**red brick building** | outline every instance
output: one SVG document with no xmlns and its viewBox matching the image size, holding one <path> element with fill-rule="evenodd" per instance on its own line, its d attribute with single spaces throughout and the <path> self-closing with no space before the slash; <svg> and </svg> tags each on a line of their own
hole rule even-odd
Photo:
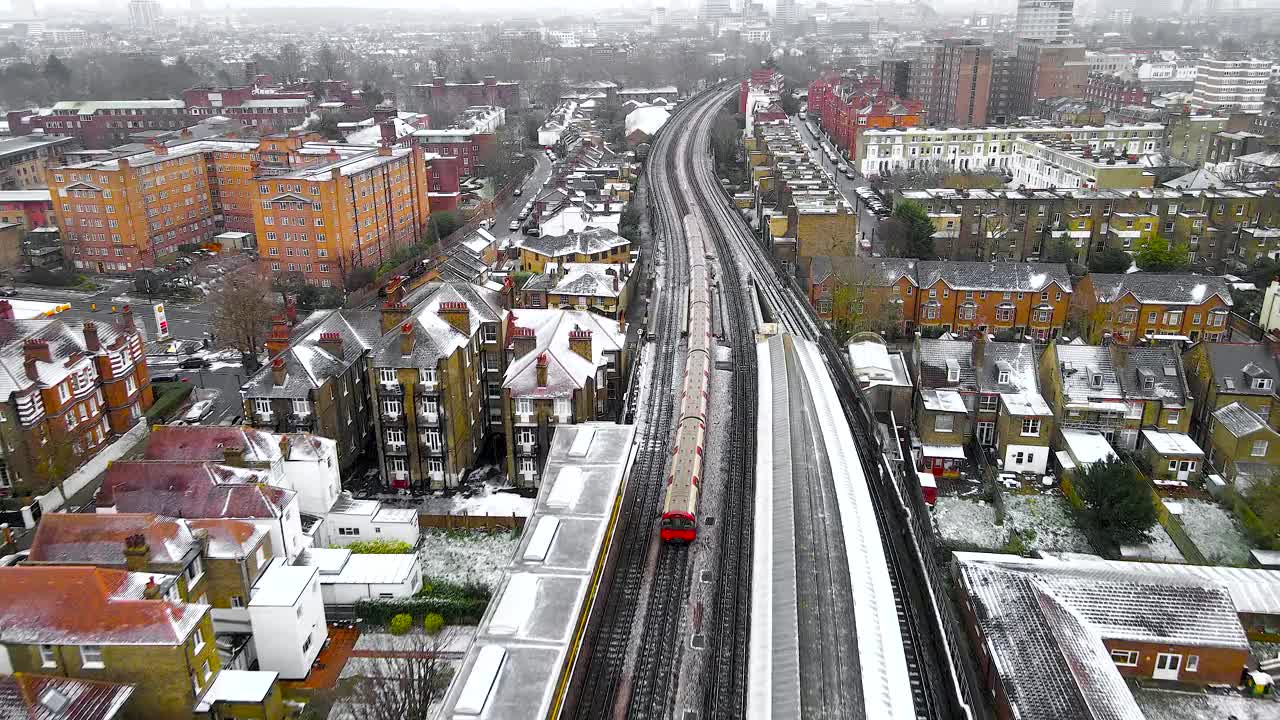
<svg viewBox="0 0 1280 720">
<path fill-rule="evenodd" d="M 1015 61 L 1015 71 L 1012 78 L 1010 109 L 1017 115 L 1033 115 L 1040 100 L 1061 97 L 1083 97 L 1088 75 L 1088 63 L 1083 45 L 1025 39 L 1019 41 Z"/>
<path fill-rule="evenodd" d="M 40 129 L 48 134 L 75 137 L 85 149 L 102 149 L 128 142 L 131 135 L 144 130 L 175 130 L 195 124 L 197 119 L 188 114 L 183 100 L 112 100 L 102 101 L 86 100 L 82 101 L 64 101 L 56 103 L 48 114 L 31 114 L 29 110 L 8 113 L 11 132 L 18 134 L 29 134 Z"/>
<path fill-rule="evenodd" d="M 50 192 L 46 190 L 0 190 L 0 223 L 21 223 L 26 231 L 39 227 L 45 227 L 55 222 L 52 215 L 53 206 Z"/>
<path fill-rule="evenodd" d="M 509 109 L 522 107 L 523 102 L 519 82 L 500 82 L 493 76 L 485 76 L 480 83 L 461 83 L 447 82 L 445 77 L 436 76 L 430 84 L 413 85 L 413 91 L 417 99 L 425 110 L 444 117 L 459 113 L 468 107 L 481 105 L 500 106 Z"/>
<path fill-rule="evenodd" d="M 925 48 L 923 57 L 911 65 L 910 97 L 924 103 L 929 123 L 963 127 L 985 125 L 992 81 L 992 48 L 978 39 L 946 39 L 933 42 Z"/>
<path fill-rule="evenodd" d="M 1151 93 L 1144 89 L 1141 83 L 1102 73 L 1089 73 L 1083 94 L 1085 100 L 1097 103 L 1106 108 L 1116 108 L 1128 105 L 1144 106 L 1151 100 Z"/>
<path fill-rule="evenodd" d="M 222 115 L 242 122 L 264 133 L 282 131 L 300 125 L 305 122 L 313 107 L 311 90 L 262 89 L 252 86 L 220 88 L 200 87 L 187 89 L 183 93 L 183 99 L 190 115 L 197 119 L 218 115 Z"/>
<path fill-rule="evenodd" d="M 817 115 L 820 124 L 839 148 L 849 152 L 855 147 L 858 135 L 868 128 L 882 129 L 919 126 L 925 124 L 925 108 L 922 102 L 910 100 L 903 100 L 880 90 L 878 80 L 868 80 L 855 83 L 845 82 L 833 74 L 827 74 L 813 81 L 809 87 L 808 112 L 810 116 Z"/>
</svg>

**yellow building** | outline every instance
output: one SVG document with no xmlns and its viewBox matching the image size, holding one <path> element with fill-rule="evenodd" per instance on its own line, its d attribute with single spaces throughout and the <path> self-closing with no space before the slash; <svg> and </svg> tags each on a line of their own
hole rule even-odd
<svg viewBox="0 0 1280 720">
<path fill-rule="evenodd" d="M 562 263 L 598 263 L 613 264 L 630 262 L 631 241 L 606 228 L 592 227 L 581 232 L 558 236 L 525 237 L 516 240 L 515 245 L 519 261 L 519 269 L 524 272 L 543 273 L 548 262 L 555 261 Z"/>
</svg>

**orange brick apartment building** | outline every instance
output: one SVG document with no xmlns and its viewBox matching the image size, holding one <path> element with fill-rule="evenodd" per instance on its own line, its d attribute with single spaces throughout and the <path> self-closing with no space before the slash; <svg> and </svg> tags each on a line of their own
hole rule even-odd
<svg viewBox="0 0 1280 720">
<path fill-rule="evenodd" d="M 125 273 L 162 264 L 182 246 L 207 243 L 223 231 L 254 232 L 265 272 L 302 272 L 310 282 L 324 286 L 341 285 L 346 273 L 359 266 L 380 264 L 398 248 L 412 243 L 427 229 L 429 180 L 425 158 L 419 147 L 383 147 L 323 143 L 317 134 L 292 133 L 253 140 L 199 140 L 166 147 L 158 144 L 133 155 L 51 168 L 47 173 L 58 224 L 63 230 L 64 256 L 79 270 L 92 273 Z"/>
</svg>

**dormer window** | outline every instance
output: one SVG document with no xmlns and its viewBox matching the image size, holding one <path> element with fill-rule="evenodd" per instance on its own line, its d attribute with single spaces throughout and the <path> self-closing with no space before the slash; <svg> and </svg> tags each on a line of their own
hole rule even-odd
<svg viewBox="0 0 1280 720">
<path fill-rule="evenodd" d="M 1144 390 L 1149 391 L 1154 389 L 1155 383 L 1154 378 L 1148 377 L 1143 378 L 1143 386 Z"/>
<path fill-rule="evenodd" d="M 1259 390 L 1271 390 L 1273 386 L 1273 380 L 1269 378 L 1255 378 L 1254 383 L 1254 389 Z"/>
<path fill-rule="evenodd" d="M 960 382 L 960 367 L 958 362 L 954 359 L 949 359 L 946 361 L 947 371 L 947 381 L 954 384 Z"/>
<path fill-rule="evenodd" d="M 1010 380 L 1010 371 L 1003 369 L 1001 369 L 998 374 L 998 383 L 1002 385 L 1008 384 Z"/>
<path fill-rule="evenodd" d="M 1090 386 L 1096 389 L 1100 389 L 1103 384 L 1103 376 L 1101 372 L 1090 372 Z"/>
</svg>

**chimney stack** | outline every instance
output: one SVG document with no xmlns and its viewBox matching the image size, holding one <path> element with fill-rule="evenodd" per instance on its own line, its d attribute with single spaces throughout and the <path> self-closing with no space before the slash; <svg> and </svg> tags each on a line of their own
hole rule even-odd
<svg viewBox="0 0 1280 720">
<path fill-rule="evenodd" d="M 279 386 L 284 384 L 286 376 L 286 370 L 283 357 L 275 357 L 271 363 L 272 382 L 274 386 Z"/>
<path fill-rule="evenodd" d="M 384 334 L 400 326 L 408 317 L 410 312 L 408 306 L 402 303 L 389 300 L 381 307 L 381 330 Z"/>
<path fill-rule="evenodd" d="M 243 447 L 233 446 L 223 446 L 222 451 L 223 456 L 222 464 L 234 467 L 245 467 L 245 458 L 244 460 L 245 451 Z"/>
<path fill-rule="evenodd" d="M 592 331 L 588 330 L 582 330 L 576 324 L 574 330 L 569 333 L 569 346 L 571 351 L 590 361 L 593 359 L 592 346 Z"/>
<path fill-rule="evenodd" d="M 441 302 L 438 311 L 441 318 L 447 322 L 456 330 L 464 335 L 470 336 L 469 306 L 466 302 L 456 301 Z"/>
<path fill-rule="evenodd" d="M 28 339 L 23 342 L 23 355 L 25 361 L 36 360 L 48 363 L 52 363 L 52 358 L 48 341 L 41 339 Z"/>
<path fill-rule="evenodd" d="M 336 357 L 343 357 L 343 342 L 340 333 L 335 331 L 327 331 L 321 333 L 319 337 L 319 344 L 321 348 L 330 354 Z"/>
<path fill-rule="evenodd" d="M 536 336 L 533 329 L 524 327 L 515 326 L 512 330 L 512 335 L 513 359 L 517 360 L 534 351 L 536 347 Z"/>
<path fill-rule="evenodd" d="M 83 332 L 87 351 L 95 354 L 101 350 L 101 345 L 96 323 L 88 321 L 83 324 Z"/>
<path fill-rule="evenodd" d="M 126 304 L 122 306 L 119 318 L 121 324 L 131 328 L 134 327 L 134 320 L 131 305 Z"/>
<path fill-rule="evenodd" d="M 285 317 L 279 316 L 274 319 L 265 343 L 265 348 L 269 357 L 274 357 L 280 354 L 288 347 L 290 338 L 290 325 Z"/>
<path fill-rule="evenodd" d="M 285 434 L 280 436 L 279 446 L 282 457 L 285 461 L 289 461 L 291 454 L 291 439 L 289 435 Z"/>
<path fill-rule="evenodd" d="M 548 383 L 548 359 L 545 352 L 538 355 L 536 362 L 536 378 L 538 387 L 546 387 Z"/>
<path fill-rule="evenodd" d="M 139 572 L 145 569 L 149 561 L 150 555 L 150 549 L 145 534 L 137 533 L 126 536 L 124 551 L 126 569 L 131 572 Z M 151 587 L 154 583 L 154 579 L 147 586 Z"/>
<path fill-rule="evenodd" d="M 414 330 L 412 322 L 404 322 L 400 328 L 400 348 L 402 357 L 411 355 L 414 347 Z"/>
<path fill-rule="evenodd" d="M 11 320 L 15 319 L 15 316 L 13 308 L 9 300 L 5 299 L 0 299 L 0 320 Z"/>
</svg>

